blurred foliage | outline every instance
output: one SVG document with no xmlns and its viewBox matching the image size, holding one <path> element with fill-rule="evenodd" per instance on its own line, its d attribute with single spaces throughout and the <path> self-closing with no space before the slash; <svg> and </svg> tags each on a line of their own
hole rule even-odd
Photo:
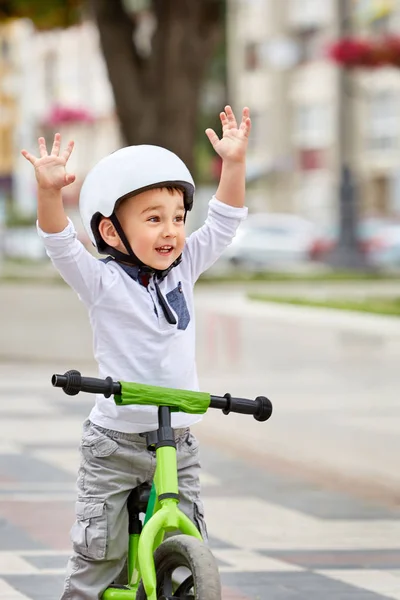
<svg viewBox="0 0 400 600">
<path fill-rule="evenodd" d="M 280 297 L 256 294 L 249 294 L 249 299 L 282 304 L 287 304 L 299 306 L 304 306 L 335 309 L 385 315 L 390 316 L 400 316 L 400 297 L 385 297 L 379 298 L 375 297 L 360 299 L 332 299 L 320 300 L 309 298 L 287 297 Z"/>
<path fill-rule="evenodd" d="M 190 154 L 193 148 L 183 156 L 184 150 L 179 154 L 194 171 L 200 183 L 212 183 L 216 182 L 215 153 L 205 133 L 205 128 L 210 127 L 220 134 L 221 129 L 219 114 L 226 102 L 226 51 L 225 28 L 221 27 L 222 37 L 211 61 L 206 70 L 204 80 L 204 100 L 197 112 L 194 166 Z M 0 0 L 0 21 L 17 18 L 29 18 L 39 30 L 68 27 L 80 21 L 84 15 L 94 15 L 90 8 L 94 9 L 89 0 Z M 143 143 L 143 141 L 134 141 L 131 130 L 137 135 L 135 127 L 129 127 L 129 119 L 134 123 L 139 122 L 137 110 L 131 114 L 125 110 L 118 111 L 118 106 L 124 106 L 123 98 L 124 90 L 116 89 L 114 79 L 109 77 L 114 89 L 114 98 L 124 134 L 128 143 Z M 120 0 L 124 9 L 133 12 L 140 11 L 148 5 L 153 6 L 154 10 L 159 10 L 161 3 L 149 0 Z M 226 0 L 214 0 L 207 3 L 206 13 L 215 11 L 215 7 L 219 7 L 220 23 L 226 19 Z M 137 69 L 138 89 L 142 89 L 141 77 L 146 75 L 146 69 Z M 141 62 L 138 58 L 125 52 L 125 61 Z M 218 101 L 210 101 L 213 83 L 218 96 Z M 157 114 L 155 114 L 153 130 L 161 132 L 161 128 L 157 124 Z M 107 62 L 107 55 L 115 53 L 115 49 L 109 52 L 102 47 Z M 151 129 L 144 134 L 151 140 L 154 133 Z M 166 145 L 165 139 L 156 140 L 155 144 Z M 110 4 L 115 2 L 115 11 L 118 7 L 116 0 L 109 0 Z M 169 148 L 178 153 L 178 148 Z M 125 115 L 125 121 L 121 118 L 121 114 Z M 173 140 L 179 139 L 177 133 Z M 174 72 L 170 74 L 173 81 Z M 133 18 L 130 14 L 129 21 Z"/>
<path fill-rule="evenodd" d="M 35 225 L 36 221 L 36 214 L 27 215 L 19 211 L 14 203 L 9 203 L 6 209 L 5 222 L 5 226 L 8 228 L 27 227 L 31 227 Z"/>
<path fill-rule="evenodd" d="M 335 283 L 358 281 L 377 281 L 382 280 L 399 281 L 399 274 L 380 271 L 351 271 L 330 270 L 326 269 L 314 272 L 268 271 L 261 272 L 241 271 L 236 270 L 225 274 L 215 274 L 206 272 L 198 279 L 199 283 L 211 284 L 230 283 L 243 283 L 243 284 L 255 282 L 278 282 L 303 283 L 308 282 L 336 284 Z"/>
<path fill-rule="evenodd" d="M 197 177 L 200 182 L 206 184 L 214 183 L 217 180 L 213 174 L 212 161 L 216 159 L 216 154 L 205 133 L 205 128 L 212 128 L 220 137 L 221 131 L 221 124 L 219 116 L 219 112 L 223 110 L 228 101 L 226 95 L 227 86 L 226 75 L 226 37 L 225 32 L 219 43 L 214 56 L 209 65 L 205 79 L 206 85 L 215 83 L 221 85 L 223 89 L 223 96 L 221 106 L 217 107 L 207 107 L 205 102 L 200 108 L 197 123 L 197 129 L 195 154 Z"/>
<path fill-rule="evenodd" d="M 50 29 L 60 27 L 67 27 L 77 22 L 80 17 L 83 4 L 83 0 L 0 0 L 0 20 L 15 18 L 27 18 L 32 20 L 38 29 Z"/>
</svg>

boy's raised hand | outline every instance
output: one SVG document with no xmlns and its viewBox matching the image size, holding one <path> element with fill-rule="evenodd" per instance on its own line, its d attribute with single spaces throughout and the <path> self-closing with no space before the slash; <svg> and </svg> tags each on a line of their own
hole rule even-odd
<svg viewBox="0 0 400 600">
<path fill-rule="evenodd" d="M 59 190 L 75 181 L 75 175 L 66 173 L 65 167 L 73 149 L 74 142 L 70 141 L 66 149 L 60 153 L 61 135 L 57 132 L 54 137 L 53 147 L 50 156 L 47 151 L 45 139 L 41 136 L 38 140 L 40 157 L 36 157 L 25 150 L 21 151 L 22 155 L 34 166 L 37 181 L 40 188 L 48 190 Z"/>
<path fill-rule="evenodd" d="M 213 129 L 206 129 L 206 134 L 215 150 L 224 161 L 240 162 L 245 160 L 247 148 L 248 138 L 251 127 L 250 113 L 249 108 L 245 107 L 242 112 L 242 121 L 238 127 L 232 108 L 228 105 L 223 112 L 219 113 L 222 126 L 222 138 L 220 139 Z"/>
</svg>

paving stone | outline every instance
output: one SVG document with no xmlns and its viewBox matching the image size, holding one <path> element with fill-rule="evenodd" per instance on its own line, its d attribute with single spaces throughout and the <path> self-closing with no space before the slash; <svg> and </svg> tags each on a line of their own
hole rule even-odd
<svg viewBox="0 0 400 600">
<path fill-rule="evenodd" d="M 354 600 L 382 600 L 382 596 L 322 576 L 312 572 L 286 573 L 269 573 L 255 572 L 253 573 L 245 573 L 223 574 L 222 579 L 226 584 L 247 594 L 251 599 L 268 600 L 295 600 L 326 600 L 337 600 L 347 598 Z"/>
<path fill-rule="evenodd" d="M 65 473 L 59 469 L 55 468 L 48 463 L 25 454 L 23 455 L 0 455 L 0 473 L 14 478 L 19 481 L 33 481 L 37 482 L 56 481 L 64 482 L 69 479 L 73 481 L 74 477 Z"/>
<path fill-rule="evenodd" d="M 28 550 L 32 549 L 45 548 L 46 546 L 30 536 L 27 532 L 4 519 L 0 518 L 0 550 Z"/>
<path fill-rule="evenodd" d="M 30 575 L 28 576 L 8 576 L 4 578 L 11 586 L 29 598 L 29 600 L 58 600 L 61 596 L 63 588 L 64 577 L 57 575 Z M 0 594 L 0 599 L 3 600 L 3 599 Z"/>
<path fill-rule="evenodd" d="M 395 569 L 400 569 L 400 550 L 386 550 L 381 548 L 376 550 L 338 550 L 326 551 L 322 550 L 314 551 L 270 551 L 266 550 L 258 552 L 265 556 L 277 558 L 309 569 L 380 569 L 388 570 Z"/>
<path fill-rule="evenodd" d="M 65 569 L 67 564 L 68 557 L 62 554 L 44 555 L 38 555 L 34 556 L 21 554 L 22 558 L 34 566 L 41 570 L 44 569 Z"/>
<path fill-rule="evenodd" d="M 219 449 L 217 454 L 212 447 L 201 448 L 203 467 L 212 474 L 218 475 L 224 483 L 225 489 L 234 495 L 242 495 L 243 487 L 249 495 L 254 495 L 273 503 L 300 511 L 313 516 L 328 519 L 346 519 L 357 520 L 392 519 L 396 520 L 400 518 L 400 508 L 382 506 L 356 498 L 350 495 L 320 488 L 299 478 L 298 480 L 272 473 L 253 467 L 247 461 L 234 459 Z M 240 476 L 243 471 L 247 472 L 245 480 Z M 212 493 L 218 495 L 219 491 L 215 489 Z"/>
</svg>

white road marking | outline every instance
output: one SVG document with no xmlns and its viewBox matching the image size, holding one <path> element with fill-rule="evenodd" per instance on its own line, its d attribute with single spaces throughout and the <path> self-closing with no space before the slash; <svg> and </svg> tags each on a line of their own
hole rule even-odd
<svg viewBox="0 0 400 600">
<path fill-rule="evenodd" d="M 222 572 L 260 572 L 303 571 L 305 568 L 279 560 L 263 556 L 248 550 L 234 549 L 216 549 L 212 551 L 216 558 L 228 564 L 227 566 L 223 565 L 218 569 Z"/>
<path fill-rule="evenodd" d="M 1 392 L 0 401 L 0 413 L 17 413 L 26 416 L 30 414 L 41 415 L 54 415 L 60 412 L 60 408 L 54 404 L 40 396 L 31 394 L 25 396 L 12 394 L 14 395 L 8 397 L 4 392 Z"/>
<path fill-rule="evenodd" d="M 7 582 L 0 578 L 0 600 L 31 600 L 31 599 L 18 591 L 10 585 Z"/>
<path fill-rule="evenodd" d="M 33 492 L 37 491 L 44 492 L 42 491 L 52 492 L 50 491 L 60 492 L 61 490 L 68 491 L 73 491 L 75 488 L 75 483 L 57 482 L 34 482 L 30 481 L 26 482 L 16 481 L 11 482 L 0 482 L 0 493 L 5 491 L 16 492 L 26 492 L 24 491 Z"/>
<path fill-rule="evenodd" d="M 81 437 L 82 427 L 81 421 L 75 418 L 57 415 L 57 417 L 46 417 L 40 421 L 40 425 L 31 419 L 27 418 L 0 419 L 0 439 L 4 442 L 9 442 L 20 445 L 33 444 L 41 444 L 52 445 L 55 449 L 60 445 L 67 443 L 75 443 L 78 445 Z"/>
<path fill-rule="evenodd" d="M 5 552 L 0 555 L 0 575 L 13 574 L 19 574 L 21 575 L 37 573 L 40 571 L 37 568 L 19 556 L 8 552 Z"/>
<path fill-rule="evenodd" d="M 387 597 L 396 600 L 400 600 L 400 570 L 391 571 L 383 570 L 367 570 L 363 569 L 357 570 L 349 570 L 327 570 L 317 571 L 317 573 L 338 581 Z"/>
<path fill-rule="evenodd" d="M 20 557 L 31 556 L 35 557 L 48 556 L 66 556 L 72 553 L 72 549 L 65 549 L 63 550 L 14 550 L 0 551 L 0 558 L 5 555 L 22 556 Z"/>
<path fill-rule="evenodd" d="M 36 458 L 68 473 L 76 476 L 78 472 L 80 461 L 80 456 L 77 445 L 76 449 L 72 450 L 59 449 L 55 448 L 50 450 L 45 450 L 35 451 L 33 454 Z"/>
<path fill-rule="evenodd" d="M 21 445 L 15 444 L 12 442 L 1 442 L 0 445 L 0 455 L 18 454 L 22 454 L 23 450 Z"/>
<path fill-rule="evenodd" d="M 72 491 L 71 493 L 64 492 L 62 493 L 50 493 L 46 494 L 42 493 L 16 493 L 0 494 L 0 502 L 27 502 L 25 503 L 34 502 L 34 503 L 41 502 L 72 502 L 76 501 L 76 493 Z"/>
<path fill-rule="evenodd" d="M 251 497 L 203 497 L 208 528 L 214 537 L 238 547 L 250 550 L 280 549 L 315 550 L 360 549 L 366 550 L 383 548 L 388 549 L 400 549 L 400 520 L 327 520 L 314 517 Z"/>
</svg>

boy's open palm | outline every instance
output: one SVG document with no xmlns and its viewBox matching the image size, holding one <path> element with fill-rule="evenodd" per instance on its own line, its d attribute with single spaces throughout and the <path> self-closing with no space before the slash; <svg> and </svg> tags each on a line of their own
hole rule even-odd
<svg viewBox="0 0 400 600">
<path fill-rule="evenodd" d="M 249 109 L 245 107 L 242 113 L 242 119 L 240 125 L 237 124 L 236 119 L 231 107 L 229 105 L 225 107 L 225 111 L 220 113 L 220 117 L 222 128 L 222 138 L 220 139 L 213 129 L 206 129 L 206 134 L 215 150 L 223 160 L 230 160 L 234 162 L 240 162 L 245 160 L 249 135 L 251 126 L 250 113 Z"/>
<path fill-rule="evenodd" d="M 73 149 L 74 142 L 70 141 L 66 149 L 60 153 L 61 135 L 56 133 L 54 139 L 53 146 L 50 155 L 47 151 L 45 139 L 41 136 L 38 140 L 40 157 L 36 157 L 25 150 L 21 151 L 22 155 L 34 166 L 36 178 L 39 186 L 43 189 L 52 190 L 50 189 L 59 190 L 75 181 L 75 175 L 66 173 L 65 167 Z"/>
</svg>

